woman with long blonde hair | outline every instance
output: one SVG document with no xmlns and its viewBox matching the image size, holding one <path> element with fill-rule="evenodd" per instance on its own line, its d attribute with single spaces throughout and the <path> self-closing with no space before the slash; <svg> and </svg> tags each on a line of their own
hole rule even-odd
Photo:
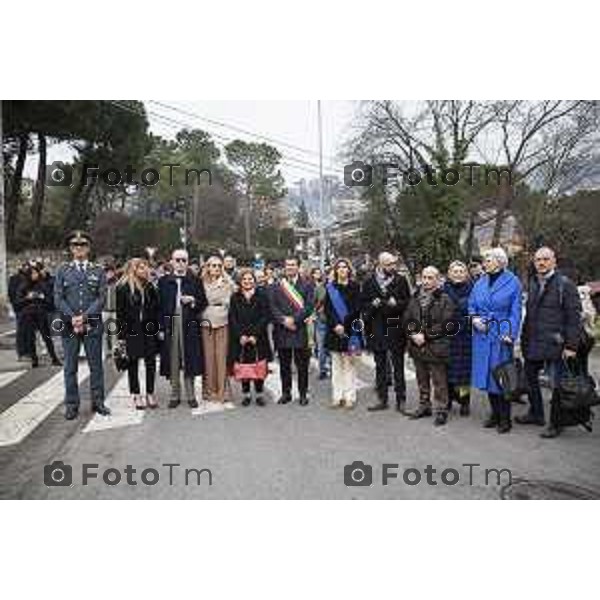
<svg viewBox="0 0 600 600">
<path fill-rule="evenodd" d="M 123 275 L 117 283 L 116 292 L 116 308 L 118 328 L 118 339 L 125 347 L 129 359 L 128 374 L 129 388 L 135 408 L 142 411 L 145 407 L 157 408 L 158 404 L 154 397 L 156 366 L 156 357 L 158 350 L 157 336 L 158 328 L 159 302 L 157 290 L 150 279 L 150 270 L 147 260 L 133 257 L 126 266 Z M 141 396 L 138 372 L 139 359 L 144 359 L 146 374 L 146 397 Z"/>
<path fill-rule="evenodd" d="M 209 257 L 203 267 L 202 278 L 208 305 L 202 313 L 202 338 L 205 366 L 203 381 L 203 396 L 205 400 L 224 403 L 228 392 L 227 379 L 228 333 L 228 316 L 231 297 L 234 290 L 234 285 L 230 277 L 225 273 L 223 261 L 220 256 L 214 255 Z"/>
</svg>

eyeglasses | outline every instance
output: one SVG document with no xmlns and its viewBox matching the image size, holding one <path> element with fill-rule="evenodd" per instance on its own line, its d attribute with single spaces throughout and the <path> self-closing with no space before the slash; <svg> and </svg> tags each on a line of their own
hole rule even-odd
<svg viewBox="0 0 600 600">
<path fill-rule="evenodd" d="M 88 243 L 86 242 L 73 242 L 69 245 L 72 247 L 84 247 L 88 246 Z"/>
<path fill-rule="evenodd" d="M 189 260 L 187 258 L 179 257 L 175 258 L 174 259 L 175 262 L 180 262 L 185 263 Z"/>
</svg>

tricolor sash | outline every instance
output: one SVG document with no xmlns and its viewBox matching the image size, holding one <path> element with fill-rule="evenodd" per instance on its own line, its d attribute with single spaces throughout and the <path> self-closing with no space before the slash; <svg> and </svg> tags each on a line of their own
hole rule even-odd
<svg viewBox="0 0 600 600">
<path fill-rule="evenodd" d="M 345 325 L 345 322 L 349 314 L 349 311 L 345 301 L 341 293 L 333 283 L 329 282 L 326 287 L 330 299 L 339 322 Z M 347 352 L 352 354 L 360 352 L 363 346 L 362 334 L 354 332 L 350 336 L 348 342 L 348 348 Z"/>
<path fill-rule="evenodd" d="M 281 287 L 286 297 L 294 307 L 296 311 L 300 311 L 304 310 L 304 298 L 293 284 L 286 279 L 281 280 Z"/>
</svg>

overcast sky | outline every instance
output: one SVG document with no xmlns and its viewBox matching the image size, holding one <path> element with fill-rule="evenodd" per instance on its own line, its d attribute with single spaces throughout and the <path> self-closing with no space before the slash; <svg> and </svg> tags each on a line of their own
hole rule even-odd
<svg viewBox="0 0 600 600">
<path fill-rule="evenodd" d="M 173 137 L 182 127 L 199 128 L 209 132 L 220 145 L 235 138 L 251 141 L 263 141 L 275 145 L 284 156 L 282 170 L 288 186 L 302 177 L 309 178 L 318 177 L 318 133 L 317 100 L 299 101 L 159 101 L 144 101 L 148 114 L 151 132 L 166 137 Z M 357 103 L 353 101 L 322 101 L 324 172 L 343 177 L 340 161 L 335 159 L 348 132 Z M 48 154 L 49 162 L 56 160 L 71 160 L 72 152 L 67 144 L 51 145 Z M 29 177 L 35 177 L 37 166 L 37 156 L 29 155 L 27 163 L 26 172 Z"/>
</svg>

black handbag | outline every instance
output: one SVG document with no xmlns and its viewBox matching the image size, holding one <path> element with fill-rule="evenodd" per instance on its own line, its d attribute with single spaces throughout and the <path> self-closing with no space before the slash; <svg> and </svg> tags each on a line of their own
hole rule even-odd
<svg viewBox="0 0 600 600">
<path fill-rule="evenodd" d="M 518 401 L 522 395 L 527 393 L 528 389 L 527 379 L 525 373 L 523 362 L 520 358 L 512 358 L 512 359 L 498 365 L 492 370 L 492 374 L 497 384 L 501 389 L 507 400 Z"/>
<path fill-rule="evenodd" d="M 566 410 L 576 410 L 593 406 L 600 404 L 600 397 L 597 393 L 595 387 L 595 383 L 592 377 L 582 371 L 579 361 L 575 361 L 575 369 L 570 368 L 569 363 L 564 361 L 565 368 L 563 373 L 558 382 L 557 388 L 559 400 L 561 407 Z"/>
<path fill-rule="evenodd" d="M 124 371 L 128 369 L 130 362 L 129 355 L 128 357 L 125 345 L 121 343 L 117 343 L 113 350 L 113 358 L 115 366 L 118 371 Z"/>
</svg>

